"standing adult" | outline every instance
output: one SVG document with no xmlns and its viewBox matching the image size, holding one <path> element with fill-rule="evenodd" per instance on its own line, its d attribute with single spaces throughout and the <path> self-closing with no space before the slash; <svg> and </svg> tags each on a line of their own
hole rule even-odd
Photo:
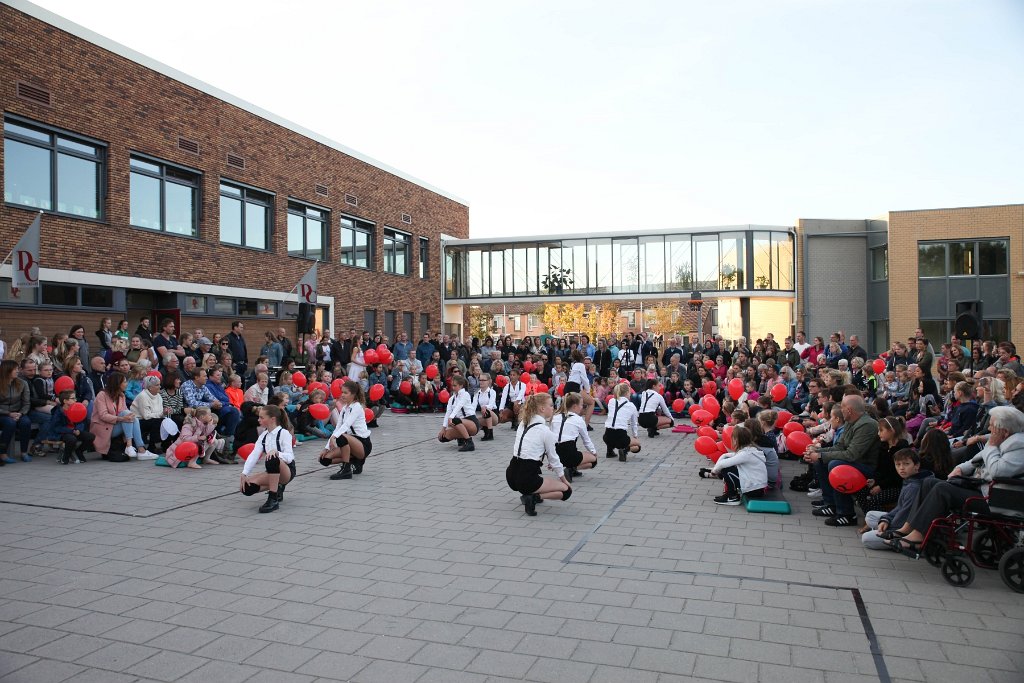
<svg viewBox="0 0 1024 683">
<path fill-rule="evenodd" d="M 95 333 L 98 338 L 100 353 L 111 350 L 112 346 L 113 333 L 112 326 L 112 320 L 108 316 L 101 319 L 99 328 Z"/>
<path fill-rule="evenodd" d="M 413 344 L 409 341 L 407 332 L 402 332 L 399 337 L 398 341 L 394 344 L 393 353 L 395 360 L 409 360 L 410 354 L 414 353 L 414 349 Z"/>
<path fill-rule="evenodd" d="M 425 333 L 416 348 L 415 356 L 422 366 L 425 367 L 429 364 L 431 358 L 436 348 L 434 344 L 430 340 L 429 334 Z"/>
<path fill-rule="evenodd" d="M 169 353 L 177 357 L 179 361 L 185 357 L 186 352 L 178 343 L 175 333 L 175 324 L 173 320 L 169 318 L 164 318 L 161 322 L 161 332 L 153 338 L 153 348 L 163 368 L 165 356 Z"/>
<path fill-rule="evenodd" d="M 135 332 L 141 339 L 152 343 L 153 339 L 150 317 L 146 316 L 146 317 L 141 318 L 138 326 Z"/>
<path fill-rule="evenodd" d="M 81 325 L 75 325 L 70 328 L 68 336 L 77 342 L 79 350 L 79 356 L 85 366 L 89 366 L 91 356 L 88 342 L 85 338 L 85 328 Z"/>
<path fill-rule="evenodd" d="M 294 358 L 294 352 L 293 345 L 290 339 L 286 335 L 286 329 L 282 327 L 277 330 L 277 342 L 281 345 L 282 353 L 282 359 L 287 358 Z"/>
<path fill-rule="evenodd" d="M 231 324 L 231 331 L 226 336 L 233 361 L 233 368 L 236 374 L 244 376 L 248 368 L 247 364 L 248 360 L 246 343 L 242 334 L 244 331 L 244 323 L 237 320 Z"/>
</svg>

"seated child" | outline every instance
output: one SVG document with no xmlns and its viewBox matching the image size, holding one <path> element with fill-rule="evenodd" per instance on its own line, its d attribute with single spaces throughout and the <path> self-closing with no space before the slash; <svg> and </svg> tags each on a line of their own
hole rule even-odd
<svg viewBox="0 0 1024 683">
<path fill-rule="evenodd" d="M 910 448 L 904 448 L 894 453 L 892 457 L 897 471 L 903 482 L 896 506 L 889 512 L 875 510 L 867 512 L 865 518 L 867 526 L 871 529 L 861 535 L 862 544 L 867 548 L 879 550 L 890 549 L 889 540 L 894 537 L 894 532 L 902 527 L 907 522 L 912 508 L 920 490 L 922 481 L 933 477 L 933 472 L 920 469 L 920 460 L 917 452 Z"/>
<path fill-rule="evenodd" d="M 60 404 L 54 407 L 50 415 L 50 419 L 44 430 L 44 438 L 48 440 L 61 440 L 64 446 L 63 452 L 59 460 L 60 464 L 68 464 L 72 462 L 82 463 L 86 462 L 84 454 L 87 450 L 91 450 L 95 437 L 88 429 L 85 421 L 73 424 L 69 423 L 65 410 L 77 402 L 76 395 L 73 390 L 61 391 L 58 397 Z"/>
<path fill-rule="evenodd" d="M 741 504 L 741 495 L 745 494 L 751 497 L 761 497 L 768 484 L 767 468 L 763 452 L 755 446 L 753 434 L 744 426 L 738 426 L 733 429 L 731 437 L 735 452 L 722 455 L 709 472 L 723 479 L 727 492 L 714 498 L 715 504 L 737 506 Z"/>
</svg>

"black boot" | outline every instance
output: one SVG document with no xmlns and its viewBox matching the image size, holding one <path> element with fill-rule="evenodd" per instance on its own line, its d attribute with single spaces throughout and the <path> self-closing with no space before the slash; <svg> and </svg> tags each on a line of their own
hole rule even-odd
<svg viewBox="0 0 1024 683">
<path fill-rule="evenodd" d="M 489 428 L 484 428 L 484 435 L 480 441 L 490 441 L 494 439 L 493 430 Z"/>
<path fill-rule="evenodd" d="M 570 483 L 572 483 L 574 474 L 574 468 L 568 467 L 564 467 L 564 473 L 565 479 Z"/>
<path fill-rule="evenodd" d="M 365 463 L 365 458 L 355 458 L 352 462 L 352 470 L 354 474 L 361 474 Z"/>
<path fill-rule="evenodd" d="M 458 449 L 459 451 L 463 450 L 464 445 L 466 440 L 459 438 L 457 440 Z"/>
<path fill-rule="evenodd" d="M 522 502 L 524 505 L 526 514 L 529 516 L 537 516 L 536 508 L 536 504 L 533 495 L 524 494 L 520 497 Z"/>
<path fill-rule="evenodd" d="M 580 477 L 584 476 L 582 472 L 577 468 L 579 467 L 574 467 L 570 469 L 572 469 L 573 477 Z"/>
<path fill-rule="evenodd" d="M 470 438 L 463 441 L 462 445 L 457 449 L 461 452 L 469 452 L 475 450 L 475 445 L 473 440 L 474 439 Z"/>
<path fill-rule="evenodd" d="M 626 462 L 627 460 L 627 449 L 619 449 L 618 457 L 620 462 Z"/>
<path fill-rule="evenodd" d="M 279 504 L 277 492 L 268 492 L 268 496 L 267 500 L 259 509 L 259 513 L 269 513 L 275 511 L 279 508 Z"/>
<path fill-rule="evenodd" d="M 649 428 L 648 431 L 648 436 L 651 437 L 655 437 L 659 436 L 659 431 L 655 428 Z"/>
<path fill-rule="evenodd" d="M 286 485 L 284 484 L 279 484 L 277 488 L 277 498 L 279 503 L 283 502 Z"/>
<path fill-rule="evenodd" d="M 608 449 L 606 455 L 607 458 L 615 458 L 616 456 L 616 452 L 614 448 L 608 447 Z"/>
<path fill-rule="evenodd" d="M 351 463 L 345 462 L 340 466 L 339 471 L 329 476 L 329 479 L 334 480 L 338 480 L 351 479 L 353 475 Z"/>
</svg>

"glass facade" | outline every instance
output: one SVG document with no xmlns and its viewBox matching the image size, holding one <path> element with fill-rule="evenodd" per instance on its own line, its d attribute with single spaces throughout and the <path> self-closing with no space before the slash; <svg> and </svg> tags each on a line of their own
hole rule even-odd
<svg viewBox="0 0 1024 683">
<path fill-rule="evenodd" d="M 325 252 L 325 246 L 327 242 L 327 227 L 330 223 L 329 211 L 295 201 L 289 201 L 287 213 L 287 239 L 289 255 L 321 260 L 327 260 L 328 256 Z"/>
<path fill-rule="evenodd" d="M 737 232 L 626 236 L 611 238 L 572 239 L 495 245 L 451 244 L 445 247 L 445 292 L 447 298 L 460 299 L 526 296 L 655 293 L 663 292 L 768 290 L 793 292 L 794 288 L 794 246 L 792 234 L 780 231 Z M 753 263 L 753 277 L 749 276 L 751 259 Z"/>
<path fill-rule="evenodd" d="M 159 161 L 132 155 L 130 159 L 130 221 L 132 226 L 189 236 L 198 236 L 198 191 L 201 176 L 196 172 Z"/>
<path fill-rule="evenodd" d="M 263 250 L 268 250 L 270 218 L 273 198 L 271 194 L 250 188 L 221 181 L 220 188 L 220 239 L 222 243 L 237 245 Z"/>
</svg>

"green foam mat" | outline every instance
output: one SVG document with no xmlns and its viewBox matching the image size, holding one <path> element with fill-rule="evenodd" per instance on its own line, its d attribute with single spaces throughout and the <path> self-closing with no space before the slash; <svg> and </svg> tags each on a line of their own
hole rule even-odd
<svg viewBox="0 0 1024 683">
<path fill-rule="evenodd" d="M 786 515 L 791 514 L 791 505 L 784 499 L 780 493 L 774 492 L 762 498 L 750 498 L 744 495 L 743 500 L 745 506 L 748 512 L 757 513 L 769 513 Z"/>
</svg>

